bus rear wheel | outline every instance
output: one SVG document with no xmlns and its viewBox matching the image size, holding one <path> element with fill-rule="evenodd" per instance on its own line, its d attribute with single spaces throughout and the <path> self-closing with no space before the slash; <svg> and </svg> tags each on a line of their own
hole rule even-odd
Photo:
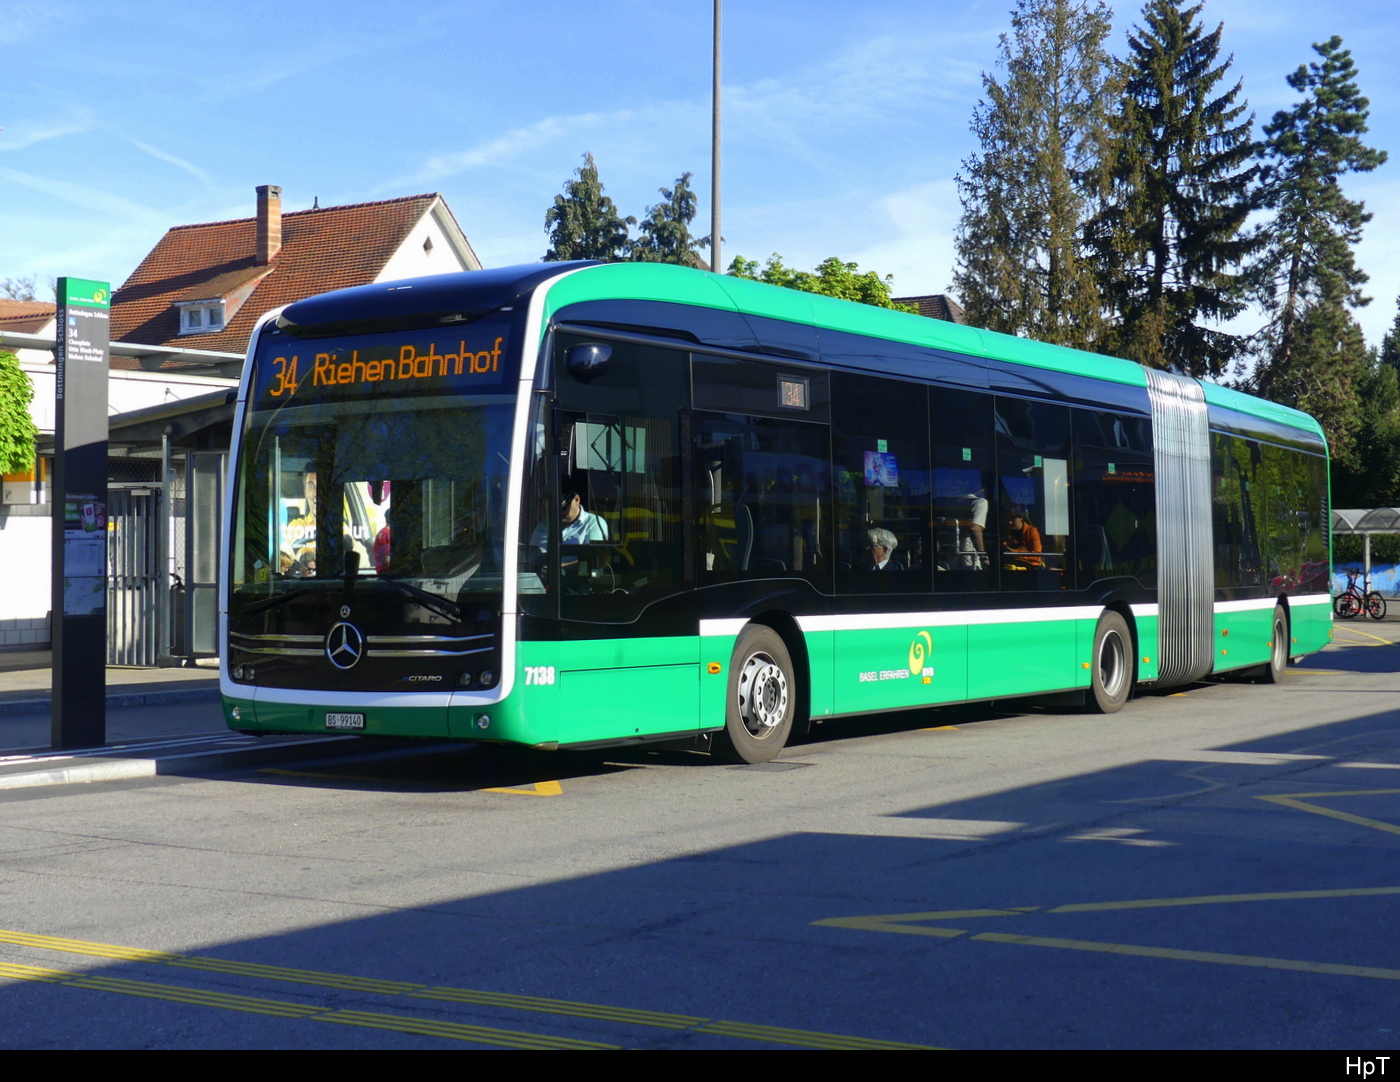
<svg viewBox="0 0 1400 1082">
<path fill-rule="evenodd" d="M 725 729 L 715 737 L 715 750 L 719 757 L 732 762 L 755 764 L 771 760 L 781 752 L 791 731 L 796 708 L 796 684 L 790 655 L 781 637 L 770 628 L 762 625 L 749 625 L 738 637 L 730 665 Z"/>
<path fill-rule="evenodd" d="M 1119 711 L 1127 700 L 1133 684 L 1133 656 L 1131 635 L 1125 619 L 1117 612 L 1107 611 L 1100 616 L 1095 632 L 1091 665 L 1092 708 L 1095 712 L 1109 714 Z"/>
</svg>

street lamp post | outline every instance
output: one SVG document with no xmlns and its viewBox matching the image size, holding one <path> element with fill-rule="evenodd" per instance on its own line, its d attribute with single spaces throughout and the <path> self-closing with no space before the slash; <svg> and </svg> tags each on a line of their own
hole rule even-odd
<svg viewBox="0 0 1400 1082">
<path fill-rule="evenodd" d="M 712 101 L 712 177 L 711 270 L 716 273 L 721 273 L 721 190 L 720 167 L 721 92 L 721 0 L 713 0 L 713 78 Z"/>
</svg>

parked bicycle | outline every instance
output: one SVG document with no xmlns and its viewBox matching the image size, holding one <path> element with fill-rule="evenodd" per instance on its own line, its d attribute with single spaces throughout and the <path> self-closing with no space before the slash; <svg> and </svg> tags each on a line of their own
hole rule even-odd
<svg viewBox="0 0 1400 1082">
<path fill-rule="evenodd" d="M 1364 612 L 1369 617 L 1376 620 L 1383 619 L 1386 614 L 1386 601 L 1379 591 L 1364 589 L 1356 584 L 1360 570 L 1347 570 L 1348 584 L 1345 590 L 1334 599 L 1334 611 L 1339 619 L 1352 619 Z M 1369 580 L 1364 584 L 1369 588 Z"/>
</svg>

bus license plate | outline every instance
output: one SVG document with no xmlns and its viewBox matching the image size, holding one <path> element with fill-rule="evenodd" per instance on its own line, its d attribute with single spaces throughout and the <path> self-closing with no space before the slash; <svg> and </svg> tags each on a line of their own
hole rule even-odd
<svg viewBox="0 0 1400 1082">
<path fill-rule="evenodd" d="M 329 730 L 363 730 L 365 726 L 365 716 L 361 713 L 326 713 L 325 718 L 325 727 Z"/>
</svg>

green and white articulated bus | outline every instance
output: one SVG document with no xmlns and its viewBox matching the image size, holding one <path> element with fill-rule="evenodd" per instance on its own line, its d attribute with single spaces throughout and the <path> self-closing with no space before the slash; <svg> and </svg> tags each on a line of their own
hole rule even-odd
<svg viewBox="0 0 1400 1082">
<path fill-rule="evenodd" d="M 245 733 L 328 732 L 507 742 L 552 750 L 689 738 L 733 761 L 764 762 L 815 720 L 952 703 L 1069 693 L 1101 712 L 1116 712 L 1138 687 L 1179 685 L 1229 671 L 1277 681 L 1291 659 L 1321 648 L 1330 637 L 1327 456 L 1321 429 L 1309 416 L 1238 393 L 1119 360 L 690 269 L 646 264 L 553 263 L 366 286 L 301 301 L 264 317 L 253 336 L 238 400 L 221 603 L 226 721 Z"/>
</svg>

